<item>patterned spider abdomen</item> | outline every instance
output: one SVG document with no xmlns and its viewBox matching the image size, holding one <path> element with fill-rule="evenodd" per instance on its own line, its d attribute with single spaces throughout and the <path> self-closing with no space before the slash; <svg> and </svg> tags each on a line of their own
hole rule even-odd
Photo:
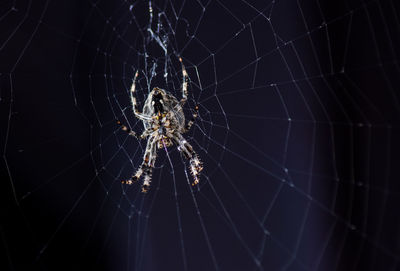
<svg viewBox="0 0 400 271">
<path fill-rule="evenodd" d="M 157 117 L 157 113 L 166 114 L 168 122 L 168 125 L 171 129 L 179 131 L 181 133 L 183 132 L 185 125 L 185 118 L 182 107 L 177 99 L 172 95 L 168 92 L 162 89 L 158 88 L 154 88 L 151 92 L 147 98 L 143 107 L 143 114 L 150 119 L 146 120 L 143 120 L 144 128 L 145 130 L 152 129 L 152 118 Z M 156 95 L 159 100 L 163 112 L 156 112 L 156 109 L 160 109 L 160 106 L 154 106 L 156 102 L 154 98 Z M 159 124 L 166 125 L 161 123 Z"/>
</svg>

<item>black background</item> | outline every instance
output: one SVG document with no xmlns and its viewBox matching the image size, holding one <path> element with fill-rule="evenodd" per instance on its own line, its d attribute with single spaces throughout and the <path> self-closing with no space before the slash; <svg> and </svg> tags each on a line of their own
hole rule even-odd
<svg viewBox="0 0 400 271">
<path fill-rule="evenodd" d="M 163 34 L 168 34 L 169 77 L 162 79 L 164 53 L 147 31 L 149 16 L 148 3 L 141 1 L 17 1 L 0 2 L 1 184 L 1 270 L 367 270 L 398 270 L 400 265 L 399 158 L 400 21 L 399 4 L 395 1 L 250 1 L 155 1 L 152 29 L 156 28 L 156 15 L 162 12 Z M 171 165 L 164 151 L 160 150 L 151 190 L 146 196 L 139 192 L 139 186 L 123 187 L 119 181 L 129 177 L 141 162 L 145 142 L 139 142 L 120 131 L 115 121 L 119 119 L 141 132 L 142 126 L 130 113 L 128 92 L 135 69 L 142 71 L 138 83 L 138 100 L 142 103 L 149 87 L 144 77 L 149 74 L 144 52 L 159 65 L 150 87 L 160 86 L 179 96 L 181 75 L 178 57 L 182 57 L 191 79 L 187 116 L 195 103 L 200 105 L 200 116 L 187 138 L 202 159 L 205 167 L 200 186 L 193 189 L 187 184 L 184 162 L 176 150 L 170 150 Z"/>
</svg>

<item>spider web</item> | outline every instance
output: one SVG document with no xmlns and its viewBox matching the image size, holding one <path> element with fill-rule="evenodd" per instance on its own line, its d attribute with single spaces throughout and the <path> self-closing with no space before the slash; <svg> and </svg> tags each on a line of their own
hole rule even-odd
<svg viewBox="0 0 400 271">
<path fill-rule="evenodd" d="M 5 203 L 0 226 L 3 266 L 11 270 L 80 270 L 84 269 L 119 270 L 398 270 L 400 257 L 399 174 L 396 167 L 399 161 L 399 73 L 400 23 L 398 3 L 392 0 L 372 1 L 314 1 L 188 1 L 87 1 L 13 0 L 0 3 L 0 76 L 2 164 Z M 117 119 L 138 133 L 143 131 L 143 123 L 133 116 L 129 93 L 134 74 L 138 70 L 137 97 L 140 108 L 153 86 L 165 89 L 181 99 L 182 72 L 179 57 L 183 60 L 189 75 L 188 101 L 184 108 L 186 118 L 190 119 L 195 106 L 199 105 L 199 115 L 190 131 L 183 135 L 205 163 L 199 185 L 193 187 L 187 160 L 173 147 L 159 150 L 150 190 L 147 194 L 140 193 L 140 182 L 127 187 L 120 183 L 135 172 L 142 162 L 146 142 L 130 136 L 117 125 Z"/>
</svg>

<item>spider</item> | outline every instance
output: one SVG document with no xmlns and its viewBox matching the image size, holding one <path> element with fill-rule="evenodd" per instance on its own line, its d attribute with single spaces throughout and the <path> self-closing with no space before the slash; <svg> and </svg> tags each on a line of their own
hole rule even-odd
<svg viewBox="0 0 400 271">
<path fill-rule="evenodd" d="M 142 163 L 135 173 L 130 179 L 121 182 L 129 185 L 139 180 L 143 174 L 142 192 L 145 193 L 149 190 L 151 181 L 152 171 L 154 167 L 157 156 L 157 149 L 166 148 L 176 143 L 178 151 L 183 154 L 189 161 L 189 168 L 194 180 L 192 183 L 193 186 L 199 183 L 199 175 L 203 168 L 202 163 L 193 148 L 182 135 L 189 131 L 195 120 L 198 115 L 198 106 L 195 107 L 195 112 L 190 120 L 186 125 L 183 107 L 187 100 L 188 75 L 181 58 L 179 58 L 182 68 L 183 83 L 182 84 L 182 98 L 180 101 L 166 90 L 156 87 L 148 94 L 143 107 L 143 112 L 139 111 L 135 96 L 136 82 L 139 72 L 136 72 L 133 81 L 130 91 L 131 101 L 134 114 L 137 118 L 143 122 L 144 128 L 143 133 L 139 136 L 128 127 L 124 125 L 119 121 L 116 122 L 130 135 L 134 136 L 139 139 L 147 139 L 147 143 Z"/>
</svg>

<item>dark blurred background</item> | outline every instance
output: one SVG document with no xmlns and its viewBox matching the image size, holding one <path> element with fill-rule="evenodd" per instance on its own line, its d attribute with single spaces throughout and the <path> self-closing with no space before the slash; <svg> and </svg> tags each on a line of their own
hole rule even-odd
<svg viewBox="0 0 400 271">
<path fill-rule="evenodd" d="M 154 18 L 150 19 L 149 1 L 2 0 L 0 4 L 0 116 L 1 180 L 0 263 L 3 270 L 400 270 L 400 191 L 398 166 L 400 162 L 399 90 L 400 6 L 395 0 L 313 1 L 203 1 L 151 1 Z M 189 119 L 195 105 L 199 105 L 199 117 L 191 131 L 185 135 L 205 164 L 200 185 L 192 188 L 186 162 L 172 146 L 168 152 L 160 149 L 149 194 L 140 194 L 140 184 L 124 187 L 119 181 L 129 178 L 141 163 L 146 142 L 129 137 L 116 123 L 118 119 L 140 133 L 143 125 L 133 116 L 130 106 L 129 90 L 135 70 L 140 70 L 137 86 L 138 101 L 141 105 L 152 87 L 162 87 L 180 98 L 181 70 L 178 57 L 182 57 L 190 77 L 189 100 L 184 112 Z M 166 55 L 160 44 L 168 50 Z"/>
</svg>

